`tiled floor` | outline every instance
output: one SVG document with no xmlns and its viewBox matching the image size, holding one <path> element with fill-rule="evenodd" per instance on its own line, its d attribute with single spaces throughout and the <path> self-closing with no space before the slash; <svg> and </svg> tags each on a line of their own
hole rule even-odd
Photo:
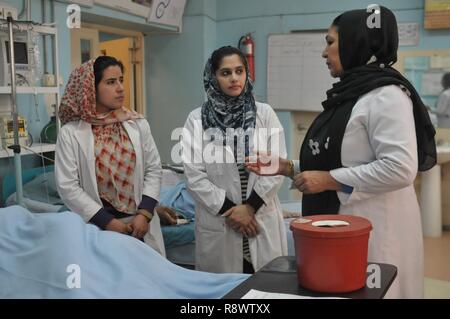
<svg viewBox="0 0 450 319">
<path fill-rule="evenodd" d="M 446 281 L 439 280 L 431 278 L 425 278 L 425 281 L 424 286 L 425 290 L 424 294 L 426 299 L 450 299 L 450 282 Z"/>
<path fill-rule="evenodd" d="M 425 264 L 425 298 L 450 298 L 450 232 L 447 231 L 442 234 L 442 237 L 437 238 L 425 237 L 424 240 Z"/>
</svg>

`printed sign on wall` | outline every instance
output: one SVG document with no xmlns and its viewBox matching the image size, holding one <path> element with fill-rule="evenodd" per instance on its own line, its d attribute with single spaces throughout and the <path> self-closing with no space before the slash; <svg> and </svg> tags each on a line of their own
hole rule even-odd
<svg viewBox="0 0 450 319">
<path fill-rule="evenodd" d="M 178 27 L 181 31 L 181 26 L 184 9 L 187 0 L 154 0 L 152 5 L 152 9 L 149 17 L 148 18 L 148 22 L 150 22 Z"/>
</svg>

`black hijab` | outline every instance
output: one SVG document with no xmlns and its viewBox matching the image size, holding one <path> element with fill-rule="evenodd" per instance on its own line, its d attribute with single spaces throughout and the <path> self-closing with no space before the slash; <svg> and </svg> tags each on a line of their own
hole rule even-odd
<svg viewBox="0 0 450 319">
<path fill-rule="evenodd" d="M 307 133 L 300 152 L 300 166 L 302 171 L 313 170 L 328 171 L 342 167 L 341 156 L 341 149 L 344 133 L 353 108 L 359 97 L 377 88 L 393 84 L 399 86 L 412 100 L 418 150 L 418 166 L 420 171 L 428 170 L 436 164 L 435 130 L 431 122 L 426 108 L 417 92 L 409 81 L 391 66 L 397 61 L 398 35 L 396 18 L 390 10 L 382 6 L 377 14 L 364 10 L 354 10 L 343 13 L 332 22 L 338 28 L 340 60 L 344 71 L 339 82 L 335 83 L 327 93 L 327 100 L 322 103 L 324 110 L 314 121 Z M 317 194 L 303 194 L 302 207 L 304 216 L 315 214 L 338 214 L 340 206 L 336 191 L 327 191 Z M 371 20 L 374 14 L 378 15 L 375 20 Z M 374 28 L 368 27 L 375 22 Z"/>
</svg>

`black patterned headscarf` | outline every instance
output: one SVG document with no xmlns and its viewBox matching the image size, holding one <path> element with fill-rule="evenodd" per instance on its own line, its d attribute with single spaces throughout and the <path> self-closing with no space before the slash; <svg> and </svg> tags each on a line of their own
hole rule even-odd
<svg viewBox="0 0 450 319">
<path fill-rule="evenodd" d="M 204 130 L 211 128 L 219 128 L 225 135 L 227 127 L 235 129 L 240 128 L 245 130 L 255 127 L 256 119 L 256 104 L 252 93 L 253 85 L 249 75 L 249 69 L 247 61 L 244 57 L 243 61 L 247 76 L 246 82 L 242 92 L 239 96 L 235 97 L 228 96 L 221 90 L 217 79 L 213 70 L 211 57 L 205 65 L 204 74 L 204 88 L 207 95 L 207 100 L 202 107 L 202 125 Z"/>
</svg>

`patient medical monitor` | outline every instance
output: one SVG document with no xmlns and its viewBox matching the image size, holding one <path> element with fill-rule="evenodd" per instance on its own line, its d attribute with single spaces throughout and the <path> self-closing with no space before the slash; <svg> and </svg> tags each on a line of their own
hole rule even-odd
<svg viewBox="0 0 450 319">
<path fill-rule="evenodd" d="M 14 32 L 14 54 L 15 60 L 16 82 L 17 86 L 32 86 L 32 73 L 33 63 L 31 63 L 32 57 L 32 46 L 28 40 L 27 33 L 26 31 Z M 8 86 L 11 84 L 10 63 L 9 38 L 7 32 L 0 30 L 0 62 L 1 66 L 0 73 L 0 86 Z"/>
</svg>

